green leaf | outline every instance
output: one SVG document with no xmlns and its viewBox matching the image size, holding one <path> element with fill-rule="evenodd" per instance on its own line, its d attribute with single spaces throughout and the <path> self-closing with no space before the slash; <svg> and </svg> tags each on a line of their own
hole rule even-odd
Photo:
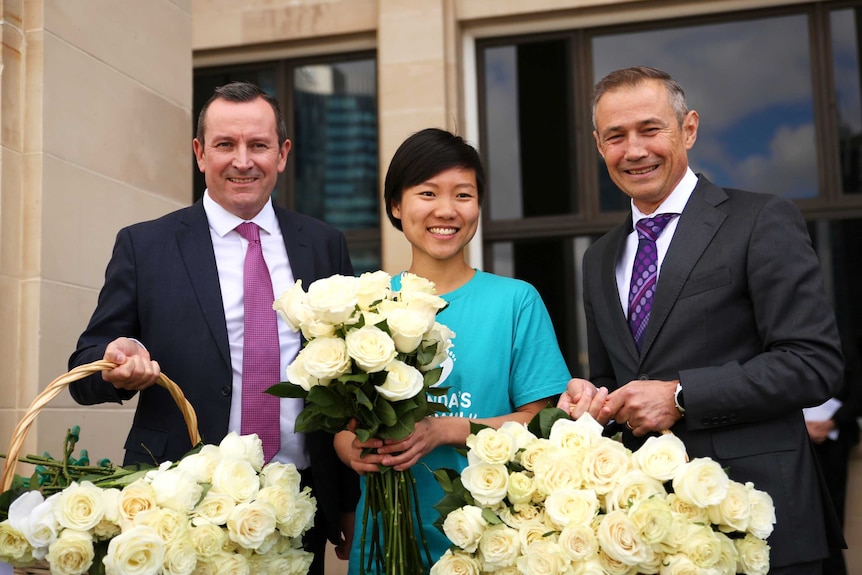
<svg viewBox="0 0 862 575">
<path fill-rule="evenodd" d="M 379 417 L 382 424 L 387 427 L 391 427 L 396 425 L 398 421 L 398 415 L 390 402 L 379 396 L 377 402 L 376 408 L 377 406 L 376 412 Z"/>
<path fill-rule="evenodd" d="M 451 387 L 446 387 L 427 387 L 425 392 L 429 395 L 433 397 L 441 397 L 446 396 Z"/>
<path fill-rule="evenodd" d="M 489 525 L 494 525 L 501 524 L 502 521 L 497 515 L 494 511 L 487 507 L 482 507 L 482 516 Z"/>
<path fill-rule="evenodd" d="M 555 407 L 546 407 L 533 417 L 527 426 L 529 431 L 537 437 L 544 438 L 549 438 L 551 428 L 558 419 L 569 418 L 568 414 L 564 411 Z"/>
<path fill-rule="evenodd" d="M 265 390 L 266 393 L 282 398 L 299 398 L 304 399 L 309 393 L 299 386 L 288 382 L 283 382 L 274 385 Z"/>
<path fill-rule="evenodd" d="M 442 374 L 442 367 L 437 367 L 428 371 L 424 372 L 423 377 L 423 382 L 426 388 L 430 388 L 434 386 L 439 380 L 439 379 Z"/>
<path fill-rule="evenodd" d="M 444 492 L 451 493 L 454 491 L 455 481 L 461 475 L 457 471 L 447 468 L 439 468 L 432 473 Z"/>
<path fill-rule="evenodd" d="M 489 428 L 490 426 L 476 422 L 471 420 L 470 422 L 470 434 L 474 435 L 479 433 L 482 429 Z"/>
</svg>

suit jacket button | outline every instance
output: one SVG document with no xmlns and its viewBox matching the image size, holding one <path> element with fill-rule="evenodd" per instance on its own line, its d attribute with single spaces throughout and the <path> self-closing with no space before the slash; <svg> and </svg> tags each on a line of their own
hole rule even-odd
<svg viewBox="0 0 862 575">
<path fill-rule="evenodd" d="M 710 426 L 712 422 L 711 422 L 710 418 L 706 417 L 705 416 L 702 420 L 702 425 L 706 426 Z"/>
<path fill-rule="evenodd" d="M 226 397 L 231 395 L 231 387 L 229 386 L 223 386 L 220 391 L 222 395 Z"/>
<path fill-rule="evenodd" d="M 640 374 L 638 377 L 639 380 L 648 380 L 649 378 L 648 374 Z"/>
</svg>

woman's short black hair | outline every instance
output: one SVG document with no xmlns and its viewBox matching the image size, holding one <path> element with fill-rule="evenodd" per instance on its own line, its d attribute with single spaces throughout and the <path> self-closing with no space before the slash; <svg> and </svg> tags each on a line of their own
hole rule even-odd
<svg viewBox="0 0 862 575">
<path fill-rule="evenodd" d="M 476 150 L 462 138 L 447 131 L 436 128 L 428 128 L 413 134 L 402 143 L 391 160 L 384 182 L 384 200 L 387 215 L 390 221 L 398 230 L 402 230 L 401 220 L 393 216 L 392 209 L 393 202 L 400 202 L 404 190 L 427 181 L 442 172 L 454 168 L 470 169 L 475 173 L 479 205 L 482 205 L 485 189 L 485 175 L 481 160 Z"/>
</svg>

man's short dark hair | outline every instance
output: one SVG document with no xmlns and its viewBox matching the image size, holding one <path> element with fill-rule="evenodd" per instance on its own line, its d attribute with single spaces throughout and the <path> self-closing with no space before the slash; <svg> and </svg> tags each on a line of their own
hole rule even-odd
<svg viewBox="0 0 862 575">
<path fill-rule="evenodd" d="M 216 88 L 213 94 L 204 105 L 199 114 L 196 132 L 196 139 L 202 144 L 204 144 L 206 116 L 209 107 L 212 102 L 219 99 L 237 103 L 251 102 L 259 98 L 264 100 L 272 107 L 275 117 L 279 148 L 288 138 L 286 122 L 277 100 L 265 92 L 258 86 L 249 82 L 233 82 Z"/>
<path fill-rule="evenodd" d="M 683 89 L 669 74 L 659 69 L 643 66 L 637 66 L 613 71 L 600 80 L 595 87 L 592 102 L 592 118 L 593 128 L 596 129 L 595 112 L 599 99 L 606 93 L 622 87 L 633 87 L 649 80 L 656 80 L 662 83 L 668 91 L 670 103 L 681 127 L 688 110 Z"/>
</svg>

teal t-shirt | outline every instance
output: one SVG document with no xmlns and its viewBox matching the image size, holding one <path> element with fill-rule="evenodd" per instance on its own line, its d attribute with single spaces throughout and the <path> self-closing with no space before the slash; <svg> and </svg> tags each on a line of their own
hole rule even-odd
<svg viewBox="0 0 862 575">
<path fill-rule="evenodd" d="M 539 294 L 533 286 L 523 281 L 482 272 L 477 270 L 473 278 L 461 288 L 442 296 L 450 305 L 437 315 L 437 320 L 455 332 L 449 358 L 443 364 L 443 373 L 437 385 L 449 388 L 446 395 L 435 400 L 445 402 L 450 412 L 439 416 L 459 416 L 472 419 L 486 418 L 512 413 L 520 406 L 562 393 L 571 376 L 562 356 L 548 312 Z M 432 473 L 439 468 L 449 468 L 462 471 L 468 462 L 451 446 L 441 446 L 425 456 L 411 468 L 417 483 L 421 516 L 432 557 L 436 561 L 452 544 L 433 524 L 440 514 L 432 507 L 444 496 Z M 365 498 L 365 480 L 361 478 L 362 495 L 357 508 L 357 517 L 348 573 L 359 573 L 359 548 L 362 535 L 362 514 Z M 400 290 L 400 275 L 393 278 L 393 289 Z"/>
</svg>

